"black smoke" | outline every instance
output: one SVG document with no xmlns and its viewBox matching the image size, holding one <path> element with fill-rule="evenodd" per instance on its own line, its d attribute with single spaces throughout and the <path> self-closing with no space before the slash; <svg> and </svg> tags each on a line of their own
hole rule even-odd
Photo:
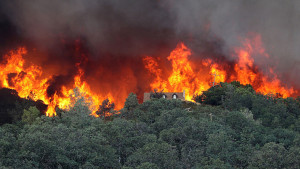
<svg viewBox="0 0 300 169">
<path fill-rule="evenodd" d="M 126 77 L 131 80 L 130 85 L 135 87 L 127 90 L 142 90 L 138 88 L 148 83 L 148 79 L 142 76 L 147 72 L 143 69 L 141 58 L 146 55 L 161 57 L 166 57 L 179 41 L 184 41 L 194 52 L 192 57 L 211 57 L 221 62 L 225 62 L 229 65 L 233 63 L 234 59 L 231 55 L 233 47 L 241 45 L 240 38 L 246 38 L 250 32 L 255 32 L 261 35 L 266 52 L 270 54 L 270 59 L 266 63 L 260 55 L 254 56 L 255 62 L 262 70 L 269 66 L 274 67 L 275 71 L 279 72 L 279 76 L 288 86 L 300 86 L 300 82 L 298 74 L 300 70 L 299 62 L 300 26 L 298 19 L 300 15 L 299 7 L 300 3 L 296 0 L 287 1 L 275 0 L 253 0 L 249 1 L 231 0 L 143 0 L 139 1 L 133 0 L 112 0 L 108 1 L 100 0 L 53 0 L 49 1 L 43 0 L 5 0 L 0 2 L 0 46 L 1 52 L 22 45 L 37 49 L 38 54 L 32 55 L 48 70 L 57 70 L 55 78 L 61 80 L 57 82 L 53 81 L 55 87 L 68 82 L 62 82 L 66 76 L 72 77 L 78 73 L 76 65 L 80 62 L 80 67 L 84 69 L 86 79 L 99 86 L 105 86 L 112 85 L 117 88 L 120 83 L 114 83 L 114 79 L 119 79 L 127 83 Z M 130 74 L 126 74 L 125 67 L 132 67 Z M 75 45 L 80 40 L 79 46 Z"/>
</svg>

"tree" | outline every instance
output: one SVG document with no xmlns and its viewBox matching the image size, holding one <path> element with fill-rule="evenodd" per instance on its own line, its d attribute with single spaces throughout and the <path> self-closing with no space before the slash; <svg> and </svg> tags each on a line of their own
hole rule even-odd
<svg viewBox="0 0 300 169">
<path fill-rule="evenodd" d="M 138 100 L 136 94 L 132 93 L 131 92 L 125 102 L 124 108 L 128 109 L 126 110 L 131 110 L 135 108 L 139 105 Z"/>
<path fill-rule="evenodd" d="M 15 149 L 16 143 L 16 139 L 17 139 L 12 132 L 9 131 L 8 126 L 1 126 L 0 129 L 0 161 L 1 161 L 3 166 L 8 165 L 11 159 L 9 157 L 8 159 L 8 154 L 9 154 L 11 150 Z M 0 169 L 1 167 L 1 162 L 0 164 Z"/>
<path fill-rule="evenodd" d="M 248 127 L 252 127 L 253 123 L 253 120 L 251 120 L 247 119 L 246 114 L 241 112 L 235 111 L 231 111 L 233 112 L 230 112 L 226 115 L 225 120 L 226 124 L 227 124 L 234 130 L 239 134 L 246 128 Z"/>
<path fill-rule="evenodd" d="M 116 154 L 116 150 L 109 145 L 109 143 L 98 129 L 92 126 L 91 123 L 85 125 L 67 126 L 63 123 L 60 123 L 66 121 L 57 121 L 54 119 L 50 119 L 39 123 L 35 123 L 31 125 L 27 125 L 18 136 L 18 138 L 15 149 L 11 150 L 11 154 L 14 154 L 14 156 L 9 157 L 15 161 L 9 165 L 13 168 L 23 168 L 24 162 L 28 162 L 27 166 L 32 165 L 33 168 L 80 168 L 83 166 L 97 166 L 97 168 L 120 168 Z M 93 119 L 89 120 L 93 122 Z"/>
<path fill-rule="evenodd" d="M 227 87 L 226 88 L 225 95 L 222 104 L 224 108 L 231 110 L 239 110 L 245 108 L 251 109 L 252 107 L 252 99 L 254 95 L 252 88 L 243 87 L 235 88 L 233 85 L 229 84 L 225 86 Z"/>
<path fill-rule="evenodd" d="M 222 104 L 222 100 L 225 95 L 225 88 L 220 85 L 217 85 L 212 87 L 206 91 L 205 91 L 200 95 L 195 96 L 193 99 L 195 101 L 199 103 L 214 105 L 220 105 Z"/>
<path fill-rule="evenodd" d="M 159 169 L 159 168 L 156 164 L 148 162 L 144 162 L 146 163 L 143 163 L 140 165 L 135 168 L 137 169 Z"/>
<path fill-rule="evenodd" d="M 202 164 L 198 164 L 194 167 L 192 168 L 195 169 L 199 168 L 208 169 L 230 169 L 235 168 L 230 165 L 231 164 L 226 163 L 218 158 L 217 159 L 209 158 L 208 160 L 203 162 L 205 164 L 200 165 Z"/>
<path fill-rule="evenodd" d="M 175 108 L 171 110 L 166 110 L 161 113 L 161 115 L 156 118 L 154 123 L 152 124 L 151 125 L 152 130 L 156 133 L 155 134 L 159 135 L 159 134 L 162 130 L 166 130 L 167 129 L 172 128 L 177 119 L 181 117 L 186 117 L 188 116 L 188 112 L 179 108 Z"/>
<path fill-rule="evenodd" d="M 28 110 L 24 109 L 24 112 L 22 117 L 22 121 L 28 124 L 32 124 L 36 119 L 36 118 L 40 116 L 40 112 L 39 111 L 35 106 L 31 106 Z"/>
<path fill-rule="evenodd" d="M 236 143 L 234 142 L 235 140 L 225 131 L 221 130 L 209 135 L 208 136 L 206 152 L 207 153 L 209 157 L 216 159 L 218 158 L 226 163 L 234 164 L 236 160 L 236 156 L 237 152 L 235 152 L 237 147 Z"/>
<path fill-rule="evenodd" d="M 125 102 L 124 108 L 121 111 L 121 116 L 126 118 L 127 119 L 131 119 L 135 118 L 134 109 L 139 105 L 138 100 L 136 94 L 132 93 L 130 93 Z"/>
<path fill-rule="evenodd" d="M 173 110 L 171 109 L 182 107 L 182 101 L 177 99 L 168 100 L 166 99 L 152 99 L 152 100 L 145 102 L 138 107 L 135 111 L 134 113 L 137 115 L 139 121 L 146 122 L 144 123 L 150 124 L 154 122 L 155 122 L 156 118 L 161 115 L 161 113 L 167 110 Z"/>
<path fill-rule="evenodd" d="M 107 118 L 105 117 L 112 115 L 112 113 L 114 113 L 115 104 L 110 102 L 109 99 L 105 99 L 99 107 L 99 108 L 96 112 L 96 114 L 105 119 Z"/>
<path fill-rule="evenodd" d="M 150 94 L 150 98 L 157 98 L 158 99 L 163 97 L 163 90 L 159 91 L 157 90 L 159 89 L 154 89 L 154 92 L 151 91 Z"/>
<path fill-rule="evenodd" d="M 182 147 L 181 152 L 181 160 L 183 164 L 186 168 L 191 168 L 197 164 L 197 163 L 201 163 L 202 161 L 205 157 L 204 153 L 205 151 L 205 146 L 204 146 L 202 141 L 195 140 L 191 139 L 190 139 L 180 146 Z"/>
<path fill-rule="evenodd" d="M 130 156 L 129 157 L 127 163 L 126 161 L 126 166 L 135 167 L 139 166 L 142 164 L 147 162 L 155 164 L 157 167 L 162 168 L 181 168 L 177 157 L 178 157 L 175 150 L 169 144 L 165 143 L 149 143 L 139 149 Z"/>
<path fill-rule="evenodd" d="M 250 162 L 250 166 L 253 167 L 263 168 L 270 169 L 281 168 L 285 168 L 287 163 L 286 159 L 287 151 L 284 147 L 283 145 L 274 143 L 275 142 L 271 142 L 266 144 L 262 147 L 262 148 L 254 153 L 252 158 Z"/>
<path fill-rule="evenodd" d="M 286 159 L 287 163 L 287 167 L 292 169 L 296 169 L 299 168 L 300 164 L 300 147 L 298 146 L 293 146 L 295 147 L 291 147 L 288 152 Z"/>
<path fill-rule="evenodd" d="M 106 123 L 100 126 L 99 130 L 110 144 L 116 150 L 116 154 L 118 155 L 119 162 L 123 165 L 127 160 L 127 158 L 139 148 L 143 147 L 145 144 L 153 142 L 157 139 L 156 138 L 155 136 L 151 134 L 147 134 L 147 133 L 149 129 L 144 123 L 137 122 L 139 123 L 134 123 L 130 121 L 128 121 L 122 118 L 116 118 L 112 121 L 106 122 Z"/>
<path fill-rule="evenodd" d="M 240 104 L 244 104 L 247 105 L 249 100 L 249 99 L 248 95 L 253 93 L 255 92 L 251 85 L 243 85 L 239 83 L 241 82 L 235 81 L 234 81 L 230 83 L 221 83 L 218 85 L 212 87 L 206 91 L 205 91 L 200 95 L 195 96 L 194 99 L 197 102 L 205 104 L 216 105 L 220 105 L 226 100 L 232 101 L 231 100 L 237 102 L 235 103 L 240 102 Z M 240 96 L 244 97 L 240 99 Z M 230 102 L 226 103 L 229 104 Z"/>
</svg>

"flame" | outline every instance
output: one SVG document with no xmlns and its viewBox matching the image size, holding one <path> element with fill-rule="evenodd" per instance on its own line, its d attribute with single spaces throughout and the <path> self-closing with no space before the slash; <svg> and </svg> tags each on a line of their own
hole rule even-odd
<svg viewBox="0 0 300 169">
<path fill-rule="evenodd" d="M 243 48 L 236 48 L 235 51 L 237 57 L 238 57 L 237 62 L 234 67 L 234 69 L 237 75 L 236 77 L 232 76 L 230 80 L 236 80 L 241 82 L 241 84 L 252 84 L 255 89 L 258 92 L 265 94 L 279 95 L 284 98 L 288 97 L 295 93 L 294 89 L 283 86 L 284 84 L 279 80 L 278 76 L 274 73 L 273 68 L 269 68 L 269 71 L 264 73 L 260 71 L 254 64 L 254 60 L 251 56 L 255 54 L 259 54 L 260 56 L 264 56 L 265 58 L 269 58 L 269 55 L 265 51 L 262 45 L 261 38 L 259 35 L 255 35 L 252 39 L 245 39 L 243 42 Z"/>
<path fill-rule="evenodd" d="M 22 56 L 27 54 L 27 50 L 23 47 L 16 50 L 17 51 L 12 51 L 8 54 L 4 56 L 5 64 L 0 64 L 0 77 L 2 81 L 2 87 L 10 88 L 14 89 L 18 92 L 19 96 L 24 98 L 29 97 L 34 100 L 43 100 L 46 104 L 50 104 L 50 103 L 46 96 L 46 90 L 48 86 L 47 81 L 49 79 L 41 79 L 42 71 L 41 67 L 34 65 L 28 66 L 30 67 L 25 67 L 25 61 Z"/>
<path fill-rule="evenodd" d="M 228 65 L 223 62 L 217 61 L 214 59 L 201 59 L 196 62 L 191 60 L 192 51 L 183 43 L 179 43 L 166 59 L 171 65 L 170 69 L 161 61 L 165 57 L 157 57 L 147 56 L 143 57 L 144 68 L 150 73 L 146 77 L 154 77 L 148 86 L 136 86 L 136 79 L 131 68 L 128 67 L 120 69 L 126 73 L 126 77 L 119 80 L 120 89 L 110 88 L 105 94 L 100 92 L 96 93 L 85 79 L 85 73 L 81 66 L 85 62 L 87 62 L 87 57 L 80 55 L 81 59 L 76 65 L 76 74 L 73 78 L 73 84 L 66 86 L 62 85 L 60 89 L 50 96 L 47 95 L 47 90 L 55 74 L 48 76 L 43 73 L 43 68 L 24 59 L 28 55 L 27 50 L 23 47 L 11 51 L 3 57 L 0 67 L 0 87 L 10 88 L 16 90 L 20 97 L 24 98 L 28 97 L 36 101 L 41 100 L 49 106 L 46 112 L 46 116 L 56 116 L 55 110 L 57 107 L 63 109 L 68 110 L 75 104 L 76 96 L 74 88 L 80 92 L 87 101 L 87 104 L 93 115 L 97 117 L 96 111 L 103 100 L 108 99 L 116 104 L 116 109 L 121 109 L 130 90 L 137 88 L 143 92 L 150 86 L 151 90 L 157 89 L 166 92 L 180 92 L 185 91 L 186 100 L 192 101 L 194 95 L 200 94 L 215 84 L 222 82 L 239 81 L 243 84 L 251 84 L 258 93 L 278 95 L 285 98 L 294 95 L 297 91 L 290 87 L 287 87 L 280 79 L 276 73 L 274 68 L 270 67 L 264 72 L 257 67 L 255 63 L 254 55 L 258 55 L 266 59 L 270 59 L 263 46 L 259 34 L 250 38 L 242 40 L 241 46 L 234 49 L 231 56 L 236 60 Z M 135 80 L 134 83 L 128 83 L 133 80 Z M 78 47 L 75 51 L 79 51 Z"/>
<path fill-rule="evenodd" d="M 155 59 L 148 56 L 144 60 L 146 67 L 149 71 L 151 73 L 156 76 L 155 81 L 151 84 L 152 90 L 156 89 L 160 90 L 164 90 L 166 92 L 180 92 L 185 91 L 186 100 L 192 101 L 194 94 L 199 94 L 210 87 L 209 83 L 207 83 L 208 79 L 205 81 L 202 80 L 201 77 L 197 77 L 197 73 L 193 70 L 192 65 L 188 58 L 191 54 L 191 50 L 186 47 L 183 43 L 179 43 L 176 48 L 170 54 L 167 58 L 172 64 L 172 72 L 170 76 L 169 76 L 167 80 L 163 80 L 161 77 L 162 71 L 158 68 L 158 64 Z M 217 71 L 216 67 L 213 68 Z"/>
<path fill-rule="evenodd" d="M 25 61 L 22 57 L 27 54 L 27 50 L 23 47 L 16 50 L 17 51 L 12 51 L 8 54 L 4 56 L 4 63 L 0 64 L 0 69 L 1 87 L 9 88 L 13 89 L 17 91 L 20 97 L 24 98 L 29 97 L 35 101 L 41 100 L 49 106 L 46 112 L 46 116 L 52 116 L 56 115 L 56 107 L 67 110 L 75 104 L 74 99 L 75 96 L 73 88 L 79 89 L 79 93 L 82 93 L 88 103 L 89 108 L 92 112 L 92 115 L 97 116 L 96 112 L 101 101 L 108 98 L 112 102 L 114 102 L 114 99 L 110 93 L 105 95 L 101 95 L 93 93 L 88 84 L 84 81 L 82 81 L 83 72 L 78 66 L 78 74 L 74 78 L 74 84 L 70 89 L 66 86 L 62 86 L 61 91 L 62 94 L 54 93 L 52 97 L 47 96 L 47 89 L 49 86 L 49 80 L 53 77 L 42 78 L 42 68 L 38 66 L 32 64 L 26 68 Z M 119 103 L 116 108 L 120 109 L 121 107 Z"/>
<path fill-rule="evenodd" d="M 269 57 L 262 45 L 260 36 L 256 35 L 253 39 L 247 39 L 243 42 L 242 47 L 235 49 L 233 54 L 236 58 L 236 62 L 233 67 L 234 72 L 230 72 L 221 65 L 210 59 L 202 59 L 202 65 L 197 65 L 197 70 L 189 58 L 191 54 L 191 50 L 186 47 L 183 43 L 179 43 L 176 48 L 172 51 L 167 59 L 172 63 L 172 72 L 167 79 L 162 79 L 162 72 L 157 61 L 152 57 L 149 56 L 145 57 L 144 62 L 145 66 L 155 78 L 151 86 L 152 90 L 156 89 L 163 90 L 166 92 L 181 92 L 184 90 L 186 93 L 186 100 L 192 101 L 193 95 L 200 94 L 204 91 L 209 89 L 213 84 L 217 84 L 221 82 L 240 81 L 241 84 L 251 84 L 258 93 L 278 95 L 285 98 L 289 97 L 295 93 L 295 89 L 287 87 L 282 83 L 271 67 L 266 75 L 256 67 L 252 56 L 255 52 L 268 59 Z M 228 78 L 228 74 L 233 74 Z"/>
</svg>

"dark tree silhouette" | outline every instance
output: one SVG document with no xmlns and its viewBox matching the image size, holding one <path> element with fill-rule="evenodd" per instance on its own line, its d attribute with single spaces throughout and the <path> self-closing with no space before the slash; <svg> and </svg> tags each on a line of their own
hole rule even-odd
<svg viewBox="0 0 300 169">
<path fill-rule="evenodd" d="M 110 102 L 109 99 L 105 99 L 99 107 L 99 108 L 96 112 L 96 114 L 105 119 L 106 119 L 106 117 L 114 113 L 115 104 Z"/>
<path fill-rule="evenodd" d="M 158 99 L 163 97 L 163 90 L 159 91 L 157 90 L 159 89 L 154 89 L 154 92 L 151 91 L 150 94 L 150 98 L 158 98 Z"/>
</svg>

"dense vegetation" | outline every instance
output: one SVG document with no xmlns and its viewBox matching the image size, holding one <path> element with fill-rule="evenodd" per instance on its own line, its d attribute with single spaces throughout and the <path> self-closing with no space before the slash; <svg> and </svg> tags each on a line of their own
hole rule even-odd
<svg viewBox="0 0 300 169">
<path fill-rule="evenodd" d="M 176 100 L 155 99 L 139 104 L 136 95 L 130 94 L 126 100 L 124 108 L 118 113 L 113 110 L 114 105 L 106 100 L 99 107 L 98 113 L 100 118 L 92 117 L 85 101 L 82 97 L 78 97 L 75 105 L 69 111 L 57 110 L 58 116 L 52 117 L 40 116 L 40 109 L 35 105 L 24 107 L 19 119 L 10 124 L 3 124 L 0 128 L 0 168 L 127 168 L 147 169 L 164 168 L 264 168 L 299 168 L 300 164 L 300 100 L 293 98 L 284 99 L 257 94 L 249 85 L 245 86 L 236 82 L 229 84 L 223 83 L 208 90 L 201 95 L 195 97 L 196 101 L 203 104 L 198 104 Z M 107 116 L 107 112 L 112 112 L 113 116 Z"/>
</svg>

